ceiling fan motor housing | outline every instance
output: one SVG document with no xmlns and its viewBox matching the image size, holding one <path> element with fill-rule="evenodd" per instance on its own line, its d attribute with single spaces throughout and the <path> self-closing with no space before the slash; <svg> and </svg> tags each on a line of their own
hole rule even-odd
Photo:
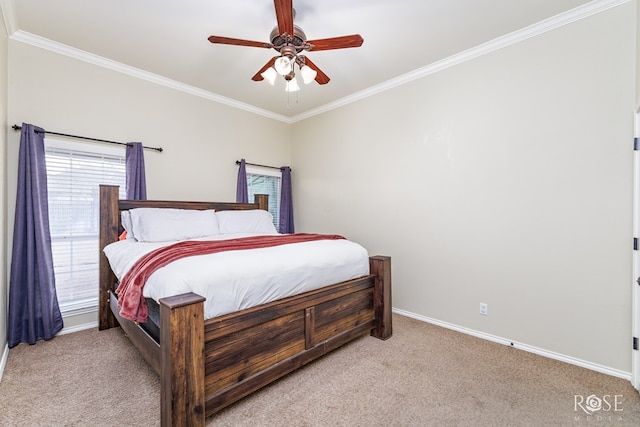
<svg viewBox="0 0 640 427">
<path fill-rule="evenodd" d="M 275 49 L 284 55 L 292 56 L 304 50 L 305 45 L 307 38 L 303 30 L 298 26 L 294 24 L 294 32 L 293 36 L 286 34 L 280 34 L 278 27 L 274 27 L 270 35 L 270 40 Z M 288 47 L 290 49 L 284 49 Z"/>
</svg>

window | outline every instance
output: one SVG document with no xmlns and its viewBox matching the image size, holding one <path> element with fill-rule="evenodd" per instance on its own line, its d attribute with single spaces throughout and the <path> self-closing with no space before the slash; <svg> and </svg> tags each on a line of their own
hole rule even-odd
<svg viewBox="0 0 640 427">
<path fill-rule="evenodd" d="M 77 143 L 45 138 L 45 153 L 47 173 L 50 228 L 57 296 L 62 313 L 96 307 L 99 289 L 99 184 L 120 185 L 120 198 L 125 196 L 126 175 L 125 160 L 125 149 L 101 144 Z"/>
<path fill-rule="evenodd" d="M 248 192 L 248 201 L 253 203 L 255 194 L 268 194 L 269 198 L 269 211 L 272 215 L 275 228 L 279 229 L 280 198 L 281 186 L 281 174 L 280 170 L 251 166 L 247 165 L 246 169 Z"/>
</svg>

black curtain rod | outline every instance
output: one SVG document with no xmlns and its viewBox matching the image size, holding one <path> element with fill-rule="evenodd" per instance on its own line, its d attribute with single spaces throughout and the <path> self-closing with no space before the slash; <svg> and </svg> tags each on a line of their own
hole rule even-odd
<svg viewBox="0 0 640 427">
<path fill-rule="evenodd" d="M 281 170 L 283 169 L 280 167 L 276 167 L 272 166 L 264 165 L 259 164 L 251 163 L 245 161 L 245 164 L 248 165 L 261 167 L 274 169 Z M 241 161 L 237 160 L 236 160 L 235 164 L 240 165 Z"/>
<path fill-rule="evenodd" d="M 114 144 L 126 146 L 130 144 L 119 142 L 87 137 L 67 134 L 49 131 L 44 130 L 44 134 L 49 134 L 79 139 Z M 163 152 L 163 148 L 159 147 L 151 147 L 143 146 L 144 149 L 153 150 L 159 152 Z M 18 131 L 22 129 L 20 125 L 12 125 L 13 130 Z M 40 130 L 35 132 L 40 133 Z"/>
</svg>

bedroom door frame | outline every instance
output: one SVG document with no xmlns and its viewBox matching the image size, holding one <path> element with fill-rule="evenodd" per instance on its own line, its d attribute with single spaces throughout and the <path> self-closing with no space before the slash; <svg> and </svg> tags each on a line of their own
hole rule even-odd
<svg viewBox="0 0 640 427">
<path fill-rule="evenodd" d="M 636 246 L 636 239 L 640 239 L 640 138 L 640 108 L 635 112 L 634 129 L 634 168 L 633 172 L 634 176 L 633 191 L 633 225 L 634 247 Z M 640 346 L 640 311 L 640 285 L 637 281 L 640 276 L 640 247 L 633 251 L 632 303 L 632 333 L 637 346 Z M 634 388 L 640 391 L 640 349 L 635 350 L 632 345 L 632 358 L 631 381 Z"/>
</svg>

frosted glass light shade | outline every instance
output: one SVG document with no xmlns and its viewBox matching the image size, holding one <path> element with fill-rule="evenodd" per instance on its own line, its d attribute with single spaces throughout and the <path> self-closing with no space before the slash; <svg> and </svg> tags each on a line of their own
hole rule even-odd
<svg viewBox="0 0 640 427">
<path fill-rule="evenodd" d="M 268 69 L 264 71 L 261 75 L 269 84 L 273 86 L 275 82 L 275 80 L 278 74 L 274 68 L 273 67 L 269 67 Z"/>
<path fill-rule="evenodd" d="M 305 65 L 300 68 L 300 72 L 302 76 L 303 80 L 304 83 L 307 84 L 311 82 L 315 79 L 317 75 L 317 71 L 308 66 Z"/>
<path fill-rule="evenodd" d="M 274 67 L 278 74 L 283 75 L 283 76 L 289 74 L 292 70 L 292 63 L 290 59 L 286 56 L 281 56 L 275 60 Z"/>
<path fill-rule="evenodd" d="M 295 77 L 288 81 L 285 88 L 286 92 L 294 92 L 300 90 L 300 88 Z"/>
</svg>

